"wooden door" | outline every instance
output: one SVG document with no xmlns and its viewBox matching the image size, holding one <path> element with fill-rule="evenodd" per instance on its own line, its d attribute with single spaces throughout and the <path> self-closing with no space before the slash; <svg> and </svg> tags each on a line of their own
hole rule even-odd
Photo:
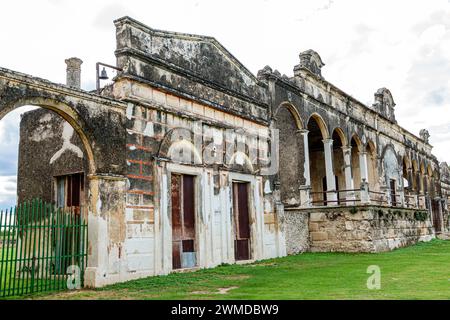
<svg viewBox="0 0 450 320">
<path fill-rule="evenodd" d="M 396 189 L 396 180 L 391 179 L 390 182 L 390 186 L 391 204 L 393 206 L 397 206 Z"/>
<path fill-rule="evenodd" d="M 251 255 L 250 251 L 251 245 L 250 225 L 249 206 L 249 193 L 248 195 L 249 183 L 239 183 L 235 182 L 233 185 L 233 198 L 234 218 L 235 240 L 235 260 L 247 260 L 251 259 Z"/>
<path fill-rule="evenodd" d="M 195 228 L 195 201 L 194 180 L 194 176 L 186 175 L 172 174 L 171 181 L 172 219 L 172 261 L 173 269 L 187 268 L 191 268 L 196 265 L 195 242 L 196 235 Z"/>
<path fill-rule="evenodd" d="M 432 204 L 432 209 L 433 227 L 435 228 L 435 232 L 439 233 L 442 232 L 442 223 L 440 211 L 440 202 L 435 200 L 431 200 Z"/>
</svg>

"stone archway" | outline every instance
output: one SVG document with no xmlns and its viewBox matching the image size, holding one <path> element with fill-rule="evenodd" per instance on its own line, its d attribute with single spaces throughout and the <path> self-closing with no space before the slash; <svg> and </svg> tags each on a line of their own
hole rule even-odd
<svg viewBox="0 0 450 320">
<path fill-rule="evenodd" d="M 312 114 L 307 123 L 308 137 L 308 148 L 311 182 L 311 186 L 312 204 L 321 206 L 328 205 L 328 201 L 336 201 L 336 196 L 332 193 L 328 193 L 328 191 L 335 192 L 335 179 L 333 174 L 332 153 L 332 145 L 333 141 L 330 137 L 325 122 L 321 116 L 316 113 Z"/>
<path fill-rule="evenodd" d="M 127 171 L 127 144 L 126 117 L 128 104 L 81 90 L 68 87 L 6 69 L 0 68 L 0 119 L 13 110 L 26 105 L 38 106 L 55 112 L 71 125 L 79 136 L 85 149 L 88 162 L 86 217 L 88 224 L 88 264 L 85 273 L 85 287 L 98 287 L 116 281 L 121 271 L 109 267 L 120 265 L 123 258 L 120 253 L 124 242 L 126 233 L 125 213 L 127 185 L 126 175 Z"/>
<path fill-rule="evenodd" d="M 85 126 L 83 122 L 72 108 L 65 104 L 52 99 L 39 97 L 24 97 L 5 105 L 0 101 L 0 121 L 10 112 L 24 106 L 30 105 L 40 107 L 54 112 L 71 125 L 80 138 L 87 156 L 88 170 L 89 174 L 96 174 L 96 167 L 94 153 L 92 147 L 92 143 L 83 128 Z"/>
<path fill-rule="evenodd" d="M 308 183 L 308 175 L 305 171 L 310 169 L 305 167 L 304 136 L 307 132 L 303 131 L 303 126 L 300 115 L 294 106 L 289 103 L 282 103 L 275 112 L 274 121 L 275 128 L 279 130 L 279 150 L 289 150 L 289 152 L 283 152 L 279 154 L 279 167 L 278 178 L 280 185 L 280 192 L 283 203 L 287 206 L 297 206 L 301 204 L 301 198 L 300 187 Z"/>
</svg>

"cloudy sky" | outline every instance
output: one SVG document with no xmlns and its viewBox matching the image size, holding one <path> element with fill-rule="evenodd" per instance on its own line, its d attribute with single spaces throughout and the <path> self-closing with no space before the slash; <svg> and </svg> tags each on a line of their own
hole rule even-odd
<svg viewBox="0 0 450 320">
<path fill-rule="evenodd" d="M 154 28 L 213 36 L 255 74 L 266 65 L 290 76 L 301 51 L 313 49 L 319 53 L 326 65 L 322 72 L 326 79 L 364 103 L 372 104 L 374 92 L 381 87 L 389 87 L 396 103 L 396 116 L 399 124 L 417 135 L 421 128 L 429 128 L 434 153 L 440 161 L 450 161 L 450 57 L 450 0 L 405 1 L 362 0 L 244 0 L 215 1 L 211 0 L 144 0 L 110 1 L 38 0 L 32 1 L 17 0 L 0 2 L 0 66 L 27 73 L 61 83 L 65 82 L 65 58 L 76 56 L 83 60 L 82 87 L 89 90 L 95 87 L 95 62 L 114 63 L 115 35 L 113 20 L 126 14 Z M 18 134 L 20 109 L 0 120 L 0 208 L 14 202 Z"/>
</svg>

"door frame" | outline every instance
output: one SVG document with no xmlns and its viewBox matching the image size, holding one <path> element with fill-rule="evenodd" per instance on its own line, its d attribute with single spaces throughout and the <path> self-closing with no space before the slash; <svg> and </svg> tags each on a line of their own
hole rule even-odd
<svg viewBox="0 0 450 320">
<path fill-rule="evenodd" d="M 203 172 L 201 168 L 190 167 L 182 165 L 168 164 L 166 169 L 168 193 L 167 200 L 167 216 L 170 228 L 167 233 L 167 235 L 170 240 L 170 256 L 169 263 L 171 272 L 182 270 L 189 270 L 187 269 L 173 269 L 173 261 L 172 244 L 173 240 L 172 227 L 172 203 L 171 180 L 172 174 L 179 175 L 189 175 L 194 177 L 194 198 L 195 204 L 194 208 L 195 226 L 195 242 L 194 246 L 196 254 L 196 266 L 190 269 L 202 268 L 202 259 L 200 241 L 200 233 L 199 226 L 202 221 L 201 217 L 202 215 L 202 203 L 203 199 L 200 186 L 203 175 Z"/>
<path fill-rule="evenodd" d="M 64 185 L 64 202 L 66 202 L 68 197 L 68 192 L 67 177 L 70 176 L 78 175 L 82 176 L 82 183 L 80 180 L 80 192 L 79 197 L 80 197 L 79 201 L 80 203 L 79 207 L 79 211 L 80 216 L 83 220 L 87 219 L 87 213 L 83 211 L 85 211 L 87 207 L 86 203 L 88 198 L 87 175 L 85 171 L 75 171 L 70 173 L 60 174 L 52 176 L 52 182 L 53 184 L 51 197 L 53 202 L 56 206 L 58 203 L 58 179 L 65 178 Z M 63 208 L 66 208 L 65 204 Z"/>
<path fill-rule="evenodd" d="M 234 233 L 234 252 L 236 261 L 244 261 L 253 260 L 253 254 L 252 245 L 253 245 L 251 237 L 251 213 L 250 209 L 251 203 L 250 198 L 251 190 L 251 186 L 249 182 L 237 180 L 232 180 L 232 193 L 233 221 L 232 225 Z M 236 245 L 237 237 L 236 231 L 240 230 L 240 226 L 239 219 L 240 213 L 235 211 L 237 208 L 239 212 L 239 198 L 238 194 L 235 194 L 235 185 L 245 185 L 246 193 L 247 208 L 249 237 L 248 239 L 249 243 L 248 251 L 249 250 L 248 254 L 249 258 L 245 259 L 237 260 L 236 257 Z"/>
<path fill-rule="evenodd" d="M 229 180 L 228 184 L 229 192 L 229 202 L 231 225 L 231 243 L 229 244 L 232 248 L 231 253 L 232 255 L 231 260 L 235 263 L 246 263 L 258 260 L 263 257 L 264 239 L 264 224 L 263 195 L 259 195 L 260 190 L 262 193 L 262 181 L 258 181 L 262 178 L 251 175 L 232 172 L 229 172 L 228 176 Z M 235 229 L 235 219 L 234 204 L 233 183 L 236 182 L 248 183 L 248 201 L 250 236 L 250 260 L 244 260 L 240 261 L 235 259 L 235 249 L 234 242 L 236 238 Z"/>
</svg>

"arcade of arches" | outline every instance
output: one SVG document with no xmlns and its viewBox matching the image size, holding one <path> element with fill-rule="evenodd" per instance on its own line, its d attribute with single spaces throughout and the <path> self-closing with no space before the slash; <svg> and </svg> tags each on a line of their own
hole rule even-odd
<svg viewBox="0 0 450 320">
<path fill-rule="evenodd" d="M 326 206 L 352 206 L 360 204 L 373 204 L 400 207 L 425 209 L 429 208 L 437 195 L 436 191 L 439 187 L 439 173 L 429 164 L 426 170 L 423 163 L 418 167 L 416 160 L 411 161 L 406 157 L 398 157 L 395 151 L 391 146 L 386 147 L 381 156 L 377 154 L 377 149 L 374 141 L 365 141 L 356 134 L 347 137 L 342 128 L 335 128 L 330 135 L 326 124 L 322 117 L 316 114 L 310 116 L 305 129 L 299 128 L 297 118 L 294 114 L 295 109 L 282 106 L 278 109 L 276 121 L 285 125 L 277 127 L 280 131 L 280 149 L 284 150 L 288 148 L 294 151 L 280 154 L 280 171 L 279 176 L 282 198 L 286 206 L 291 207 Z M 289 170 L 282 169 L 289 166 Z"/>
</svg>

